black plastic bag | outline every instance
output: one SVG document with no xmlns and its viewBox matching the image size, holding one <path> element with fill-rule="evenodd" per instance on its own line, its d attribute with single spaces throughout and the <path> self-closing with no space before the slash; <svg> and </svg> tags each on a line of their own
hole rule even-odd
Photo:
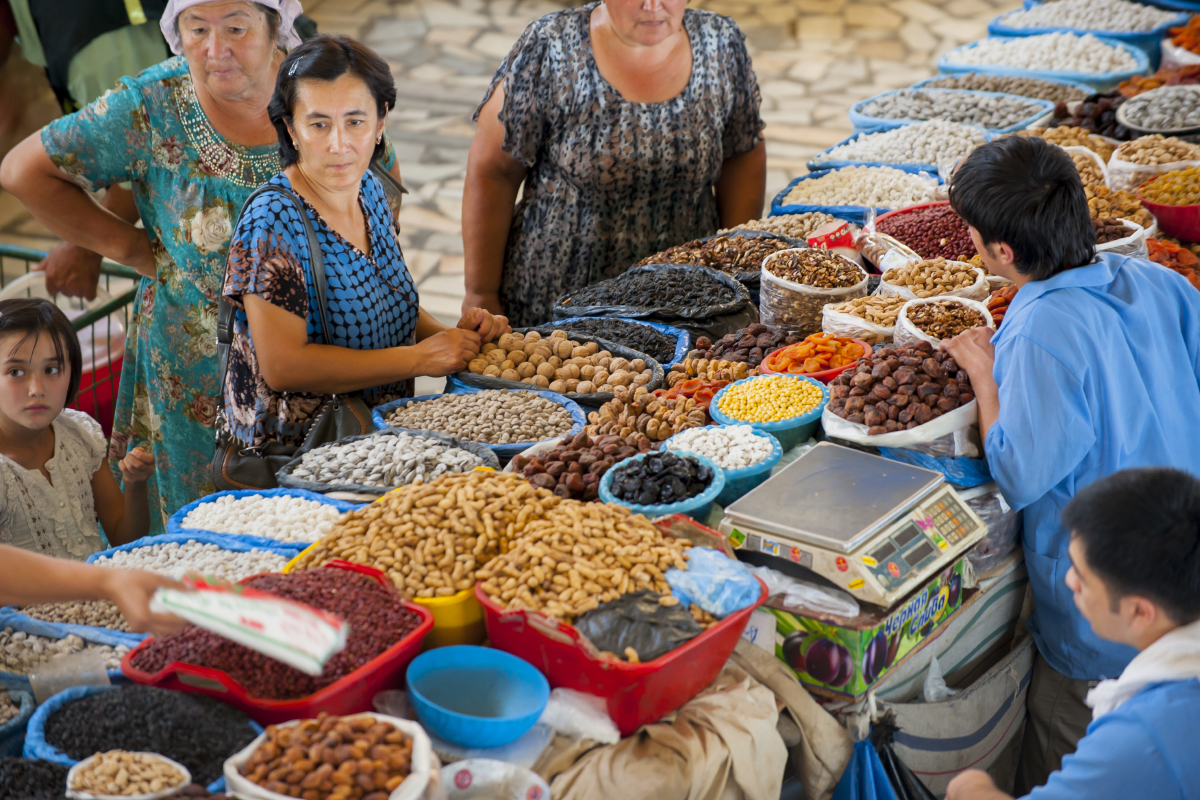
<svg viewBox="0 0 1200 800">
<path fill-rule="evenodd" d="M 894 751 L 893 736 L 897 729 L 886 721 L 873 723 L 871 738 L 897 800 L 937 800 L 936 796 L 923 784 Z"/>
<path fill-rule="evenodd" d="M 682 605 L 664 606 L 658 602 L 660 595 L 647 590 L 640 590 L 606 603 L 578 618 L 574 623 L 575 628 L 598 649 L 624 657 L 625 649 L 632 646 L 641 662 L 651 661 L 679 647 L 702 633 L 703 629 Z"/>
<path fill-rule="evenodd" d="M 597 305 L 591 306 L 572 304 L 572 293 L 565 294 L 555 302 L 554 311 L 555 320 L 581 316 L 603 316 L 651 319 L 664 322 L 685 321 L 702 321 L 708 318 L 738 313 L 751 303 L 748 289 L 734 277 L 703 266 L 689 265 L 648 265 L 632 268 L 619 275 L 588 288 L 620 280 L 624 277 L 645 272 L 676 271 L 680 273 L 680 280 L 688 280 L 690 275 L 699 273 L 722 284 L 734 292 L 731 300 L 713 305 L 669 307 L 671 306 Z"/>
<path fill-rule="evenodd" d="M 792 248 L 808 248 L 806 241 L 771 232 L 746 229 L 735 229 L 694 240 L 702 243 L 711 241 L 720 237 L 743 238 L 751 239 L 756 238 L 764 238 L 778 240 L 785 242 Z M 758 268 L 752 271 L 737 273 L 723 273 L 730 274 L 749 289 L 753 295 L 760 282 L 761 276 L 761 263 Z"/>
</svg>

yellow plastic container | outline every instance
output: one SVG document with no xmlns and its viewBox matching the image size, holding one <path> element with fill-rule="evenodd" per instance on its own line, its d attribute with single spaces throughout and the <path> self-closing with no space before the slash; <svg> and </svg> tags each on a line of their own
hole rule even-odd
<svg viewBox="0 0 1200 800">
<path fill-rule="evenodd" d="M 474 595 L 474 587 L 447 597 L 423 598 L 414 598 L 413 602 L 428 608 L 434 616 L 434 627 L 426 636 L 422 645 L 422 651 L 450 645 L 473 645 L 482 644 L 487 638 L 483 609 Z"/>
</svg>

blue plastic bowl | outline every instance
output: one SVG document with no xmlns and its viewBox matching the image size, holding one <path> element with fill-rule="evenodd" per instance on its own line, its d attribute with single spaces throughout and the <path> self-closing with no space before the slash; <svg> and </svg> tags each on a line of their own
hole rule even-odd
<svg viewBox="0 0 1200 800">
<path fill-rule="evenodd" d="M 771 469 L 781 460 L 783 451 L 779 441 L 769 432 L 756 429 L 752 433 L 770 441 L 773 452 L 763 461 L 745 468 L 730 470 L 721 468 L 725 481 L 725 485 L 714 501 L 724 508 L 761 484 L 769 477 Z M 671 443 L 681 434 L 677 434 L 666 441 L 664 449 L 672 449 Z M 723 426 L 713 425 L 705 427 L 717 428 Z"/>
<path fill-rule="evenodd" d="M 469 748 L 492 748 L 509 744 L 524 735 L 539 719 L 549 699 L 550 688 L 547 679 L 531 665 L 520 658 L 495 649 L 468 645 L 438 648 L 419 655 L 407 668 L 407 684 L 409 697 L 421 723 L 433 734 L 447 741 Z"/>
<path fill-rule="evenodd" d="M 767 376 L 755 376 L 737 381 L 721 389 L 713 398 L 709 406 L 709 412 L 714 421 L 722 425 L 748 424 L 756 429 L 770 433 L 778 440 L 784 453 L 811 437 L 820 421 L 823 410 L 829 400 L 829 392 L 827 386 L 811 378 L 794 375 Z M 734 386 L 756 380 L 775 377 L 806 381 L 818 387 L 822 393 L 822 399 L 816 408 L 800 416 L 775 422 L 751 422 L 734 419 L 720 412 L 719 403 L 725 393 Z"/>
<path fill-rule="evenodd" d="M 600 481 L 599 488 L 600 499 L 604 502 L 618 504 L 628 508 L 634 513 L 640 513 L 651 519 L 662 516 L 680 513 L 702 522 L 708 518 L 713 503 L 725 486 L 725 472 L 709 459 L 701 455 L 686 451 L 672 451 L 676 455 L 686 455 L 695 459 L 710 468 L 713 474 L 712 483 L 704 492 L 686 500 L 670 504 L 648 505 L 631 504 L 614 496 L 611 490 L 614 473 L 633 461 L 640 460 L 652 455 L 661 455 L 663 451 L 654 451 L 633 456 L 605 472 Z"/>
</svg>

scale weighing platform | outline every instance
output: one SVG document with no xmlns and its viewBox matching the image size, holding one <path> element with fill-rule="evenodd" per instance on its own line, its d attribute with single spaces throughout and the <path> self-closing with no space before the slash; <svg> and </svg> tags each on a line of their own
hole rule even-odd
<svg viewBox="0 0 1200 800">
<path fill-rule="evenodd" d="M 798 563 L 850 592 L 856 599 L 888 608 L 948 566 L 986 535 L 987 527 L 939 473 L 826 442 L 821 442 L 786 468 L 726 508 L 720 529 L 735 547 L 760 551 Z"/>
</svg>

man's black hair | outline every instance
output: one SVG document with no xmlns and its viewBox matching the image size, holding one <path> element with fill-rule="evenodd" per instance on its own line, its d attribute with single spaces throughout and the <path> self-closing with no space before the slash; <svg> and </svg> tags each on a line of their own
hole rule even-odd
<svg viewBox="0 0 1200 800">
<path fill-rule="evenodd" d="M 1096 237 L 1085 193 L 1077 170 L 1069 154 L 1063 149 L 1040 138 L 1017 135 L 1003 138 L 975 148 L 954 174 L 949 191 L 950 204 L 967 223 L 978 231 L 985 245 L 1006 243 L 1013 249 L 1016 269 L 1034 280 L 1045 280 L 1063 271 L 1085 265 L 1091 261 L 1095 253 Z"/>
<path fill-rule="evenodd" d="M 42 333 L 49 335 L 54 345 L 56 357 L 64 367 L 69 366 L 70 374 L 66 404 L 70 406 L 75 401 L 80 383 L 82 366 L 81 349 L 78 337 L 69 319 L 54 303 L 44 299 L 32 298 L 20 298 L 0 301 L 0 336 L 15 332 L 26 334 L 10 349 L 14 351 L 23 345 L 32 337 L 35 345 Z M 3 352 L 0 359 L 9 355 Z"/>
<path fill-rule="evenodd" d="M 332 81 L 348 73 L 364 81 L 376 104 L 378 117 L 383 117 L 387 110 L 395 107 L 396 95 L 394 80 L 387 62 L 369 48 L 347 36 L 338 34 L 319 34 L 290 51 L 281 63 L 273 96 L 268 107 L 268 114 L 277 132 L 280 145 L 281 167 L 285 168 L 297 162 L 300 156 L 293 146 L 288 126 L 292 122 L 300 80 Z M 377 143 L 372 158 L 377 160 L 387 148 L 386 142 Z"/>
<path fill-rule="evenodd" d="M 1165 468 L 1123 469 L 1080 490 L 1062 512 L 1062 524 L 1082 543 L 1087 565 L 1105 582 L 1115 604 L 1120 597 L 1136 595 L 1153 600 L 1179 625 L 1200 619 L 1200 479 L 1180 470 Z"/>
</svg>

